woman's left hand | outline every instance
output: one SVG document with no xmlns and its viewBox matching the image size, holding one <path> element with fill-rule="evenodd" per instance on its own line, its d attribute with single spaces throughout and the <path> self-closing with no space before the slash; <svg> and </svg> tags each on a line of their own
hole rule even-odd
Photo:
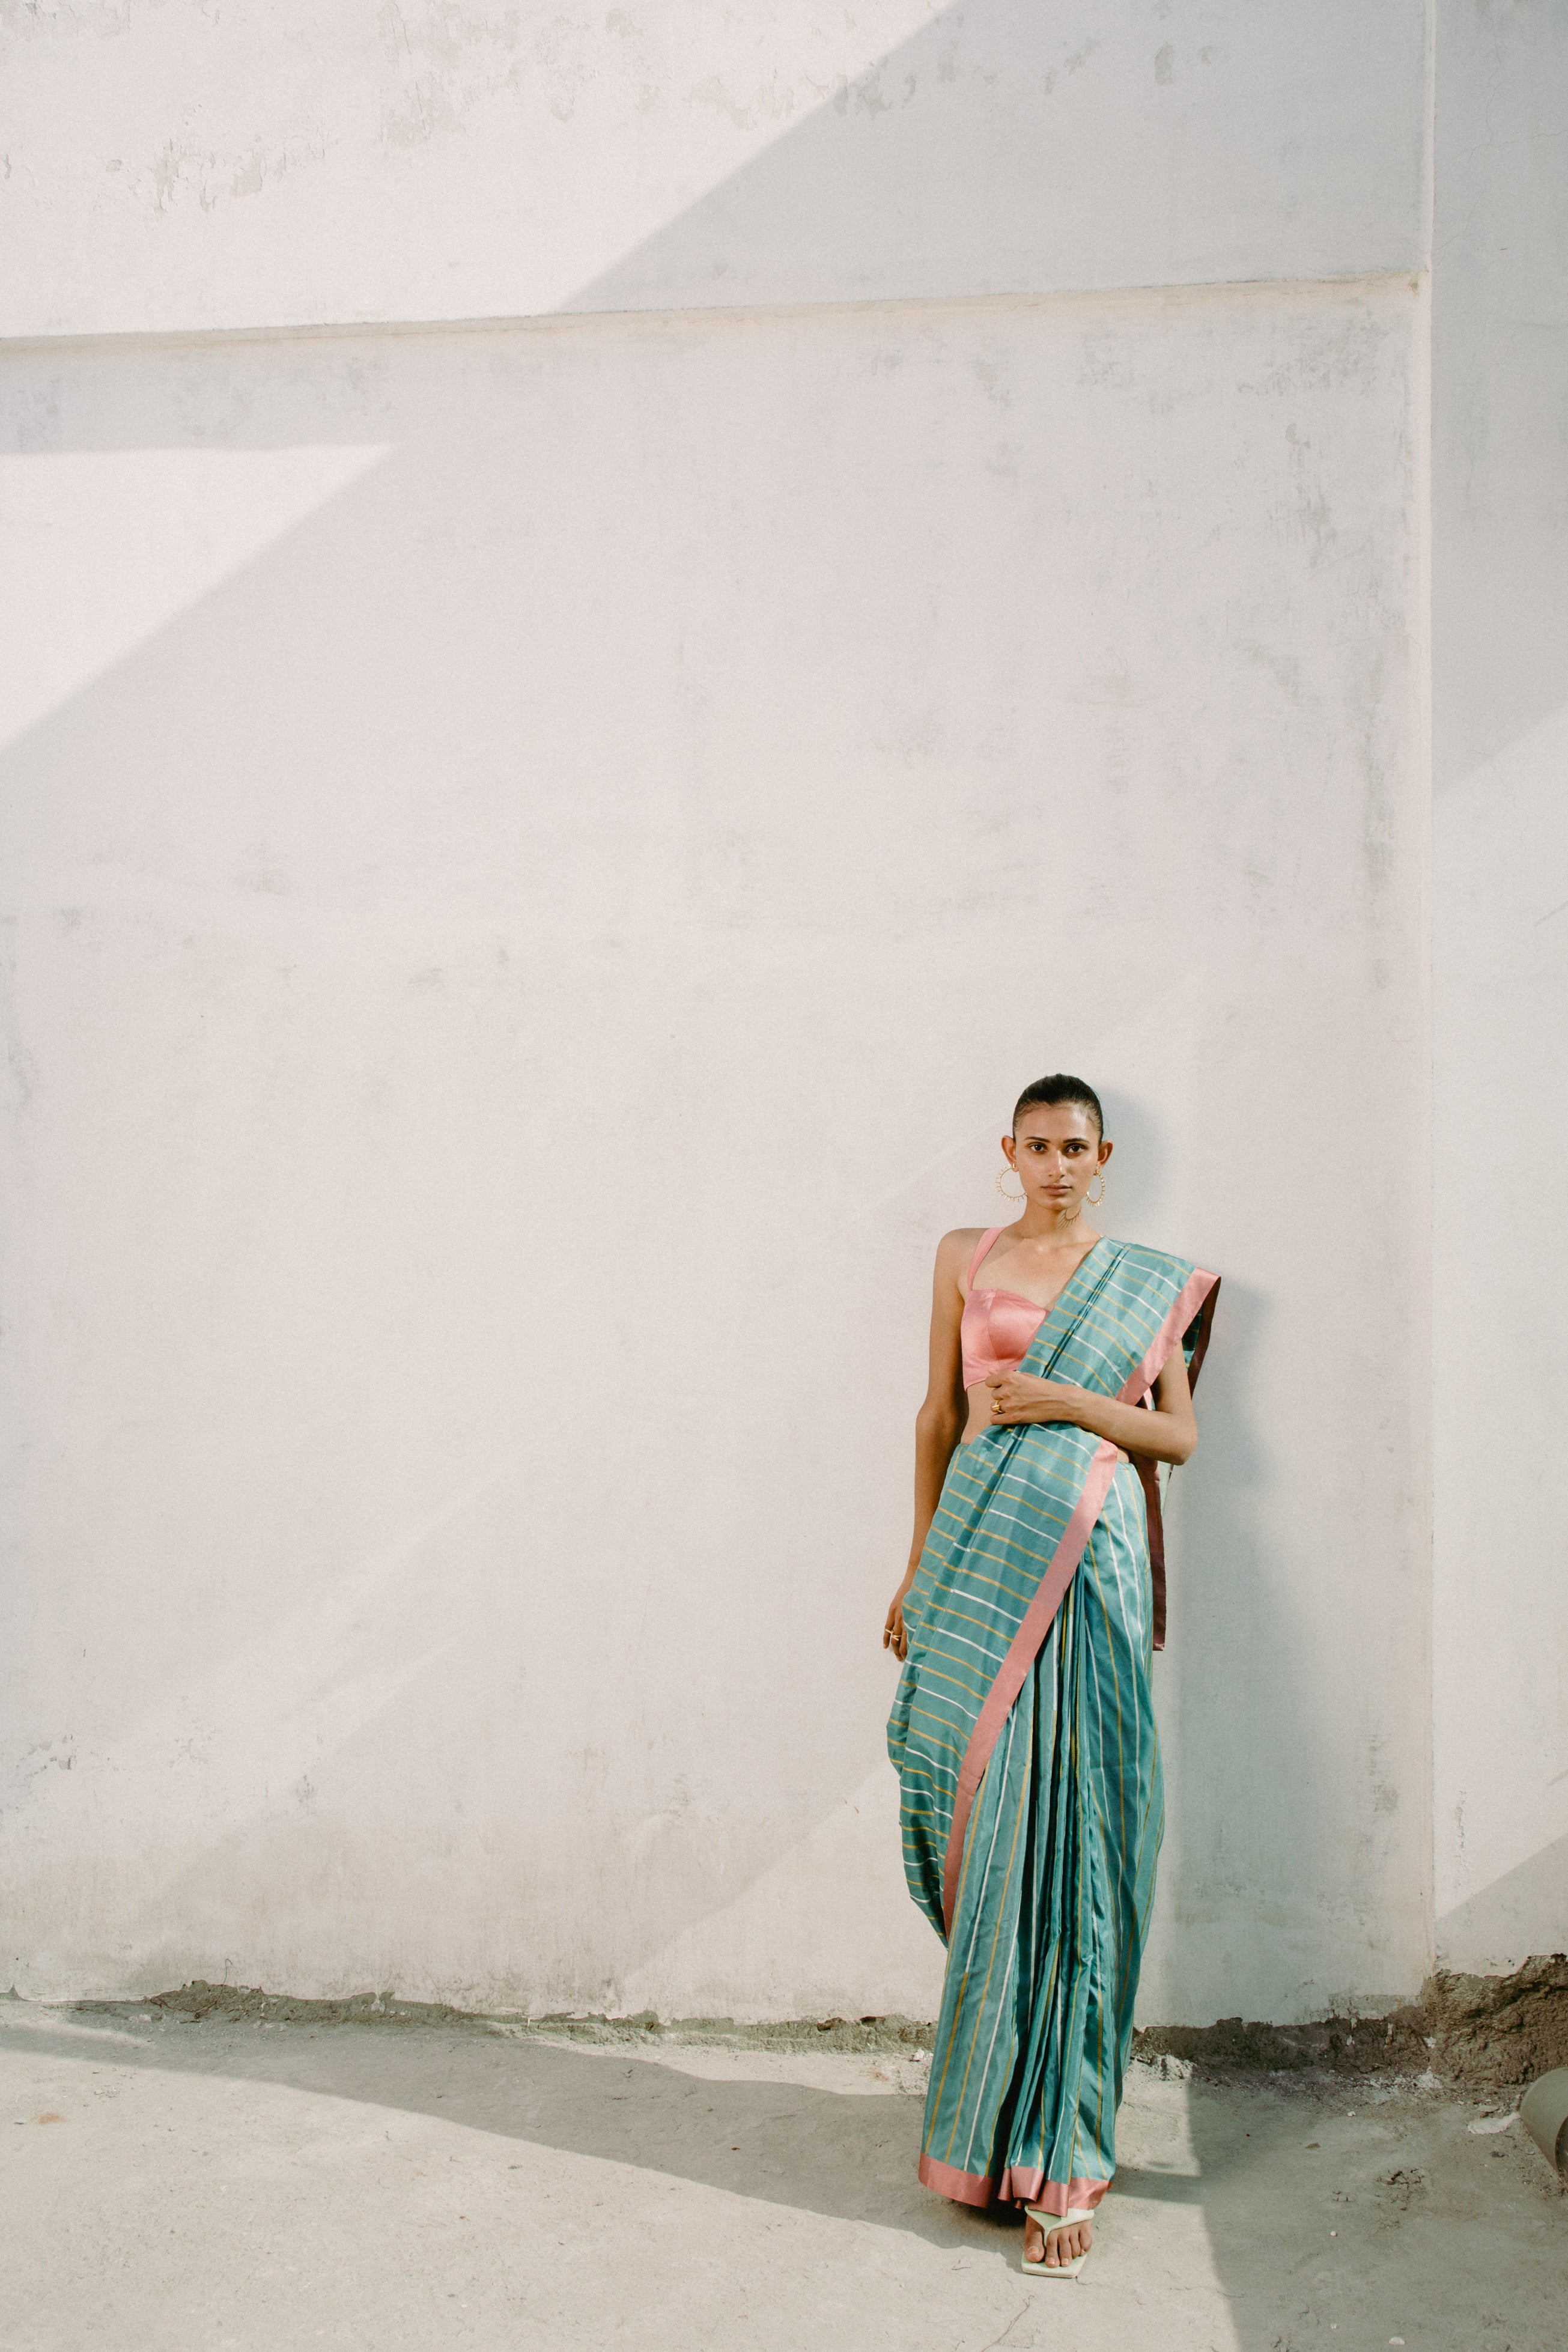
<svg viewBox="0 0 1568 2352">
<path fill-rule="evenodd" d="M 1089 1392 L 1073 1384 L 1051 1381 L 1008 1371 L 990 1376 L 985 1384 L 992 1395 L 991 1418 L 993 1425 L 1001 1426 L 1037 1423 L 1080 1423 L 1082 1411 L 1091 1402 Z"/>
</svg>

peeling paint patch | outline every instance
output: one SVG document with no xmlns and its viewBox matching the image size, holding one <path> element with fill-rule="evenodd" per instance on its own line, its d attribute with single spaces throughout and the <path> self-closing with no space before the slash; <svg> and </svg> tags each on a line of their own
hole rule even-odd
<svg viewBox="0 0 1568 2352">
<path fill-rule="evenodd" d="M 792 116 L 795 110 L 794 94 L 776 86 L 760 87 L 746 98 L 732 92 L 720 77 L 711 77 L 708 81 L 692 87 L 689 94 L 693 101 L 725 114 L 740 130 L 752 131 L 763 122 L 778 122 Z"/>
<path fill-rule="evenodd" d="M 18 1779 L 26 1782 L 50 1769 L 70 1771 L 74 1767 L 76 1751 L 72 1741 L 67 1738 L 36 1743 L 23 1752 L 16 1769 Z"/>
<path fill-rule="evenodd" d="M 996 405 L 1005 409 L 1012 405 L 1012 394 L 1003 381 L 1003 372 L 999 362 L 977 355 L 972 362 L 972 372 L 985 392 L 987 398 Z"/>
<path fill-rule="evenodd" d="M 458 118 L 444 90 L 432 72 L 421 73 L 405 90 L 401 105 L 383 110 L 382 136 L 386 143 L 407 148 L 422 144 L 440 131 L 457 128 Z"/>
<path fill-rule="evenodd" d="M 228 201 L 254 194 L 291 170 L 323 163 L 327 151 L 325 137 L 321 132 L 289 139 L 268 148 L 258 144 L 238 156 L 185 146 L 169 140 L 143 168 L 132 173 L 130 184 L 133 195 L 150 203 L 155 213 L 171 214 L 193 200 L 204 213 L 213 213 Z M 104 171 L 117 174 L 124 168 L 124 158 L 107 159 Z"/>
</svg>

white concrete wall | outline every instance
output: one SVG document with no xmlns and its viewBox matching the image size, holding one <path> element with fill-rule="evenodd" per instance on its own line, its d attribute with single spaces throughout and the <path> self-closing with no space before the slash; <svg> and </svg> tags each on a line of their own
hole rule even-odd
<svg viewBox="0 0 1568 2352">
<path fill-rule="evenodd" d="M 1494 1971 L 1568 1944 L 1568 1520 L 1559 1489 L 1561 1348 L 1568 1316 L 1568 1112 L 1561 1045 L 1568 1014 L 1568 12 L 1510 0 L 1447 0 L 1440 26 L 1435 288 L 1435 1144 L 1436 1275 L 1435 1712 L 1437 1950 L 1454 1967 Z"/>
<path fill-rule="evenodd" d="M 44 0 L 9 16 L 0 110 L 0 327 L 12 333 L 117 331 L 934 296 L 1348 274 L 1416 266 L 1423 257 L 1424 5 L 1418 0 L 1316 0 L 1310 10 L 1274 0 L 748 0 L 744 6 L 563 6 L 554 0 L 226 0 L 221 9 L 192 0 Z"/>
<path fill-rule="evenodd" d="M 1426 613 L 1422 12 L 1232 8 L 888 11 L 860 29 L 921 49 L 951 143 L 899 145 L 892 72 L 805 10 L 744 19 L 784 111 L 732 123 L 737 31 L 682 16 L 645 86 L 586 68 L 570 109 L 540 27 L 435 53 L 434 18 L 396 12 L 385 58 L 347 15 L 223 16 L 211 88 L 170 84 L 200 12 L 136 7 L 14 26 L 11 95 L 32 160 L 15 188 L 13 330 L 62 335 L 0 352 L 12 690 L 1 802 L 14 981 L 4 1717 L 16 1776 L 4 1956 L 24 1991 L 148 1990 L 196 1973 L 324 1993 L 374 1984 L 468 2002 L 762 2014 L 932 2009 L 940 1950 L 903 1895 L 881 1727 L 891 1683 L 876 1633 L 903 1554 L 931 1244 L 946 1225 L 994 1214 L 995 1138 L 1019 1085 L 1054 1065 L 1083 1069 L 1115 1108 L 1111 1229 L 1194 1254 L 1226 1277 L 1196 1457 L 1174 1504 L 1173 1645 L 1159 1669 L 1173 1815 L 1147 2015 L 1293 2015 L 1415 1987 L 1429 1956 Z M 608 313 L 470 329 L 179 338 L 129 330 L 591 308 Z M 983 197 L 956 226 L 910 197 L 933 151 Z M 122 162 L 89 201 L 68 166 L 90 147 Z M 410 144 L 388 81 L 434 93 Z M 250 139 L 264 163 L 244 198 L 222 177 Z M 308 115 L 322 153 L 271 169 Z"/>
</svg>

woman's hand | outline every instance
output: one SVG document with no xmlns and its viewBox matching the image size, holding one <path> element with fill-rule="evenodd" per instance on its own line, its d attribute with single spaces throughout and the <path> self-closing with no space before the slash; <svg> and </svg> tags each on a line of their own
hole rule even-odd
<svg viewBox="0 0 1568 2352">
<path fill-rule="evenodd" d="M 1185 1367 L 1180 1350 L 1175 1350 L 1155 1383 L 1153 1411 L 1073 1385 L 1024 1376 L 1015 1370 L 993 1375 L 984 1382 L 991 1398 L 990 1425 L 1004 1428 L 1035 1423 L 1070 1423 L 1115 1445 L 1121 1461 L 1135 1455 L 1176 1465 L 1188 1460 L 1195 1445 L 1197 1435 Z"/>
<path fill-rule="evenodd" d="M 890 1650 L 900 1662 L 907 1656 L 908 1638 L 903 1617 L 903 1603 L 914 1579 L 915 1568 L 911 1566 L 900 1586 L 889 1609 L 885 1622 L 882 1641 L 883 1647 Z"/>
<path fill-rule="evenodd" d="M 1029 1423 L 1077 1423 L 1082 1425 L 1083 1411 L 1096 1402 L 1105 1402 L 1079 1386 L 1024 1376 L 1015 1370 L 991 1375 L 985 1384 L 991 1394 L 991 1423 L 996 1426 L 1017 1425 Z"/>
</svg>

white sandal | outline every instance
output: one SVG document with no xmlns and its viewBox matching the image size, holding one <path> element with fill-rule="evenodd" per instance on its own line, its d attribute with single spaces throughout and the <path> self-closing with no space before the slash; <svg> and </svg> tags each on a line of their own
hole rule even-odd
<svg viewBox="0 0 1568 2352">
<path fill-rule="evenodd" d="M 1051 2213 L 1041 2208 L 1026 2204 L 1025 2209 L 1026 2216 L 1040 2224 L 1047 2241 L 1051 2232 L 1078 2223 L 1094 2221 L 1095 2215 L 1091 2209 L 1073 2209 L 1063 2214 Z M 1047 2264 L 1043 2259 L 1037 2262 L 1023 2260 L 1021 2266 L 1025 2272 L 1051 2278 L 1074 2278 L 1080 2273 L 1089 2257 L 1087 2251 L 1063 2263 Z"/>
</svg>

